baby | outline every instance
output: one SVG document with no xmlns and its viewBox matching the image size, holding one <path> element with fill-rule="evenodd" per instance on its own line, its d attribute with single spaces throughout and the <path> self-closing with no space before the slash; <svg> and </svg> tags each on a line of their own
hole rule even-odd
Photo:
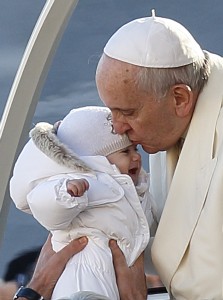
<svg viewBox="0 0 223 300">
<path fill-rule="evenodd" d="M 19 209 L 31 213 L 46 228 L 52 233 L 52 243 L 54 251 L 58 251 L 73 239 L 83 236 L 87 236 L 89 241 L 85 249 L 73 257 L 68 263 L 53 292 L 52 299 L 55 300 L 79 291 L 91 291 L 108 297 L 113 300 L 120 300 L 112 260 L 112 256 L 107 242 L 111 239 L 116 239 L 126 258 L 127 264 L 131 266 L 147 246 L 149 239 L 149 227 L 156 223 L 153 212 L 153 204 L 149 191 L 149 176 L 143 169 L 141 165 L 141 157 L 135 145 L 128 139 L 127 135 L 116 134 L 113 127 L 110 110 L 104 107 L 90 106 L 72 110 L 63 120 L 56 131 L 52 125 L 45 123 L 38 123 L 30 133 L 31 138 L 22 151 L 15 165 L 13 176 L 10 182 L 10 189 L 12 198 Z"/>
</svg>

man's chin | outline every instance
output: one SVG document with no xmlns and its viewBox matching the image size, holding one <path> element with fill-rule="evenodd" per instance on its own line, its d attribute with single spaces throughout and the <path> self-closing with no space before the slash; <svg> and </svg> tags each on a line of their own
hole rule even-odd
<svg viewBox="0 0 223 300">
<path fill-rule="evenodd" d="M 153 148 L 150 147 L 145 145 L 141 145 L 143 150 L 148 153 L 150 154 L 154 154 L 160 151 L 160 150 Z"/>
</svg>

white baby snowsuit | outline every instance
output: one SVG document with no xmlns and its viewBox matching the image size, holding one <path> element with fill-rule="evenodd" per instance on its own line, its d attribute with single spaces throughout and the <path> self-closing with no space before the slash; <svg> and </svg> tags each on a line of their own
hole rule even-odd
<svg viewBox="0 0 223 300">
<path fill-rule="evenodd" d="M 149 229 L 148 224 L 154 223 L 151 198 L 149 192 L 149 175 L 142 169 L 140 173 L 139 184 L 135 187 L 130 176 L 121 174 L 115 165 L 111 165 L 104 156 L 78 157 L 64 145 L 60 143 L 50 124 L 40 123 L 31 132 L 32 137 L 24 148 L 15 165 L 13 176 L 10 182 L 10 188 L 11 196 L 17 207 L 23 211 L 30 212 L 46 228 L 52 232 L 52 244 L 55 251 L 60 250 L 73 239 L 83 236 L 87 236 L 89 241 L 85 249 L 70 259 L 54 290 L 52 300 L 67 296 L 78 291 L 89 290 L 107 296 L 113 300 L 119 299 L 111 253 L 108 244 L 109 239 L 116 239 L 126 258 L 128 265 L 132 265 L 148 244 L 149 238 Z M 82 197 L 71 197 L 66 190 L 66 180 L 74 178 L 85 178 L 89 183 L 90 187 Z"/>
</svg>

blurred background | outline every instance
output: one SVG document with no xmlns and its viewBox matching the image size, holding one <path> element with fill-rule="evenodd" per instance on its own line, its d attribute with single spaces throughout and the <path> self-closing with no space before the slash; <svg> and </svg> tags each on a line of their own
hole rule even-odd
<svg viewBox="0 0 223 300">
<path fill-rule="evenodd" d="M 203 49 L 223 55 L 223 21 L 222 17 L 223 5 L 223 0 L 198 0 L 194 1 L 170 0 L 80 0 L 72 16 L 55 56 L 37 107 L 33 120 L 33 124 L 40 121 L 46 121 L 52 123 L 64 117 L 71 108 L 87 105 L 101 105 L 97 92 L 94 79 L 96 67 L 104 46 L 111 35 L 121 26 L 132 19 L 151 15 L 151 10 L 155 9 L 157 16 L 172 18 L 185 26 L 199 42 Z M 2 115 L 12 83 L 26 46 L 35 24 L 46 0 L 0 0 L 0 116 Z M 2 276 L 9 261 L 19 253 L 42 245 L 46 239 L 47 233 L 41 226 L 36 223 L 32 217 L 19 211 L 11 204 L 4 237 L 0 250 L 0 277 Z M 148 169 L 147 155 L 143 154 L 144 167 Z"/>
</svg>

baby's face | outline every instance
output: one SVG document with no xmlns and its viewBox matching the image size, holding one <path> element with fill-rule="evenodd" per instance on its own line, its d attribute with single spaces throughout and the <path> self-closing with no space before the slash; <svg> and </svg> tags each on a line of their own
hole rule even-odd
<svg viewBox="0 0 223 300">
<path fill-rule="evenodd" d="M 138 178 L 141 167 L 141 156 L 138 152 L 137 147 L 136 145 L 131 145 L 126 148 L 118 151 L 107 156 L 107 158 L 111 164 L 115 164 L 118 168 L 122 174 L 126 174 L 130 176 L 136 186 L 138 182 Z"/>
</svg>

